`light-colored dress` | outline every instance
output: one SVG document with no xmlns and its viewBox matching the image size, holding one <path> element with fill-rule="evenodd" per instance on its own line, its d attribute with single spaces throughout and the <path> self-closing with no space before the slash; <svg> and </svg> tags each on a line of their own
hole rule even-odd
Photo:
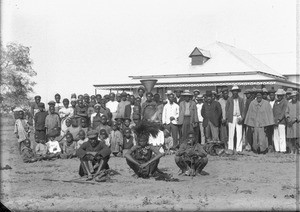
<svg viewBox="0 0 300 212">
<path fill-rule="evenodd" d="M 23 119 L 17 119 L 15 123 L 14 133 L 19 135 L 18 141 L 19 143 L 29 138 L 28 135 L 29 132 L 30 134 L 29 124 L 28 126 L 27 120 Z"/>
</svg>

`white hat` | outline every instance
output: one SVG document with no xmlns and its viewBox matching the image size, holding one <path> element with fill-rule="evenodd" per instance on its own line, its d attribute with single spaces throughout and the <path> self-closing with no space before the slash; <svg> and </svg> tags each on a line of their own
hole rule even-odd
<svg viewBox="0 0 300 212">
<path fill-rule="evenodd" d="M 167 92 L 165 94 L 169 95 L 174 93 L 171 91 L 173 90 L 167 90 Z"/>
<path fill-rule="evenodd" d="M 278 95 L 285 95 L 286 93 L 283 89 L 279 88 L 276 92 L 275 94 Z"/>
<path fill-rule="evenodd" d="M 232 89 L 229 91 L 237 90 L 239 93 L 241 91 L 239 87 L 237 85 L 233 85 Z"/>
<path fill-rule="evenodd" d="M 17 107 L 12 111 L 14 112 L 23 111 L 24 113 L 24 111 L 21 107 Z"/>
</svg>

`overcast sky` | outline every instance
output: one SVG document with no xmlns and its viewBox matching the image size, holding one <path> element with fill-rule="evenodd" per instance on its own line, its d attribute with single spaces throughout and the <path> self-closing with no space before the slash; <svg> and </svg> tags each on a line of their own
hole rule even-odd
<svg viewBox="0 0 300 212">
<path fill-rule="evenodd" d="M 39 74 L 34 79 L 37 83 L 34 89 L 36 94 L 40 94 L 45 102 L 54 98 L 54 93 L 61 93 L 63 98 L 70 98 L 71 93 L 83 94 L 85 93 L 94 94 L 93 84 L 104 84 L 128 81 L 128 75 L 141 75 L 145 73 L 157 74 L 157 67 L 168 62 L 176 62 L 176 58 L 187 57 L 195 47 L 205 46 L 217 40 L 249 51 L 254 54 L 261 54 L 278 52 L 295 53 L 296 41 L 296 0 L 162 0 L 112 0 L 106 1 L 88 0 L 2 0 L 2 43 L 15 42 L 31 47 L 31 57 L 34 62 L 33 68 Z"/>
</svg>

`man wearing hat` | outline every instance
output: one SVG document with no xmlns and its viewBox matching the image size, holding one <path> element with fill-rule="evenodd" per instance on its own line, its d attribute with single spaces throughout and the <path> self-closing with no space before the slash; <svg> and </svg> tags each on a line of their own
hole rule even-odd
<svg viewBox="0 0 300 212">
<path fill-rule="evenodd" d="M 168 103 L 164 106 L 162 114 L 162 123 L 169 132 L 171 132 L 171 133 L 173 140 L 173 145 L 175 148 L 178 144 L 178 128 L 177 123 L 179 115 L 179 105 L 174 102 L 175 100 L 175 95 L 172 93 L 168 95 Z"/>
<path fill-rule="evenodd" d="M 121 95 L 121 101 L 118 105 L 116 114 L 116 118 L 124 118 L 125 116 L 125 107 L 126 105 L 130 105 L 130 103 L 131 102 L 127 101 L 127 94 L 126 92 L 122 92 Z"/>
<path fill-rule="evenodd" d="M 263 88 L 262 89 L 262 97 L 263 99 L 268 101 L 268 96 L 269 92 L 265 87 Z"/>
<path fill-rule="evenodd" d="M 175 88 L 177 89 L 174 89 L 175 97 L 175 103 L 177 103 L 179 105 L 181 101 L 185 100 L 181 97 L 181 92 L 182 94 L 183 90 L 179 88 Z"/>
<path fill-rule="evenodd" d="M 108 169 L 108 162 L 111 151 L 104 143 L 99 141 L 98 138 L 98 132 L 94 130 L 91 130 L 87 132 L 88 142 L 83 143 L 79 148 L 76 153 L 76 154 L 80 159 L 79 175 L 82 176 L 86 176 L 87 174 L 87 180 L 91 180 L 95 179 L 97 182 L 98 178 L 98 175 L 100 175 L 100 171 L 104 169 Z M 93 168 L 96 167 L 98 168 Z"/>
<path fill-rule="evenodd" d="M 35 125 L 34 124 L 35 130 L 35 138 L 37 138 L 39 140 L 46 140 L 46 134 L 45 121 L 48 114 L 49 113 L 45 111 L 45 104 L 40 102 L 41 103 L 38 103 L 39 112 L 36 113 L 34 117 L 34 121 Z"/>
<path fill-rule="evenodd" d="M 222 114 L 222 109 L 220 103 L 214 100 L 213 101 L 213 96 L 212 91 L 206 91 L 206 96 L 207 100 L 203 105 L 202 109 L 201 110 L 201 114 L 204 119 L 203 120 L 203 126 L 205 130 L 206 141 L 208 142 L 213 141 L 219 141 L 219 125 Z"/>
<path fill-rule="evenodd" d="M 223 88 L 221 92 L 222 92 L 222 97 L 217 101 L 220 103 L 222 110 L 222 116 L 220 128 L 220 141 L 221 141 L 225 144 L 225 148 L 227 148 L 228 142 L 228 125 L 226 119 L 226 104 L 229 96 L 228 95 L 228 88 Z"/>
<path fill-rule="evenodd" d="M 250 103 L 248 111 L 244 122 L 251 130 L 253 134 L 253 139 L 252 150 L 257 153 L 266 153 L 268 149 L 268 142 L 266 134 L 266 130 L 268 126 L 273 125 L 274 125 L 274 121 L 273 112 L 271 106 L 268 101 L 262 99 L 262 90 L 257 90 L 256 93 L 256 99 L 255 99 Z"/>
<path fill-rule="evenodd" d="M 178 125 L 181 125 L 181 129 L 182 137 L 181 136 L 182 141 L 185 141 L 188 137 L 188 133 L 192 131 L 194 132 L 198 131 L 198 124 L 199 120 L 198 119 L 196 103 L 195 102 L 191 100 L 193 96 L 193 94 L 188 90 L 184 90 L 184 92 L 180 95 L 185 99 L 179 103 L 179 110 Z M 198 142 L 198 137 L 196 139 Z"/>
<path fill-rule="evenodd" d="M 289 101 L 290 103 L 291 99 L 291 94 L 293 91 L 293 89 L 292 88 L 288 88 L 286 91 L 286 97 L 287 101 Z"/>
<path fill-rule="evenodd" d="M 53 131 L 57 131 L 54 129 L 57 129 L 58 133 L 56 136 L 59 136 L 60 134 L 61 126 L 61 122 L 59 116 L 55 111 L 55 107 L 54 105 L 50 105 L 49 108 L 49 113 L 46 117 L 45 122 L 46 134 L 48 134 Z"/>
<path fill-rule="evenodd" d="M 287 133 L 286 138 L 287 136 L 287 143 L 290 153 L 299 154 L 300 142 L 299 144 L 300 132 L 300 117 L 299 112 L 300 104 L 298 99 L 297 98 L 298 92 L 296 91 L 292 91 L 290 95 L 291 100 L 288 104 L 286 112 L 287 124 Z"/>
<path fill-rule="evenodd" d="M 253 95 L 253 93 L 252 89 L 246 89 L 244 93 L 244 94 L 246 97 L 245 105 L 244 106 L 243 117 L 246 117 L 248 110 L 250 104 L 253 100 L 254 99 L 252 93 Z M 245 133 L 245 146 L 250 147 L 249 145 L 252 145 L 252 132 L 249 127 L 246 126 L 248 125 L 243 124 L 243 126 Z"/>
<path fill-rule="evenodd" d="M 196 89 L 193 91 L 193 96 L 192 100 L 196 102 L 197 104 L 196 99 L 199 94 L 200 94 L 200 90 Z"/>
<path fill-rule="evenodd" d="M 237 85 L 234 85 L 230 91 L 232 92 L 232 97 L 229 98 L 226 104 L 226 119 L 228 122 L 229 136 L 228 145 L 228 149 L 233 150 L 234 148 L 234 136 L 236 130 L 236 151 L 241 152 L 242 150 L 242 125 L 244 117 L 243 118 L 244 103 L 243 99 L 237 94 L 241 91 Z"/>
<path fill-rule="evenodd" d="M 286 123 L 285 114 L 288 103 L 286 99 L 284 98 L 285 92 L 283 89 L 278 89 L 276 93 L 275 94 L 277 95 L 277 99 L 273 107 L 274 123 L 275 121 L 274 130 L 274 143 L 275 151 L 278 152 L 285 152 L 286 150 L 286 140 L 285 129 Z"/>
</svg>

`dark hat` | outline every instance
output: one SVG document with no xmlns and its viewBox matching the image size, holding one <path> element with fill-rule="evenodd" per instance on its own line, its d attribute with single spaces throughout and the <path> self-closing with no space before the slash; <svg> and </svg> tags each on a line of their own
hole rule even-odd
<svg viewBox="0 0 300 212">
<path fill-rule="evenodd" d="M 45 104 L 41 102 L 39 104 L 38 102 L 38 107 L 45 108 Z"/>
<path fill-rule="evenodd" d="M 56 104 L 55 101 L 52 100 L 48 102 L 48 105 L 55 105 Z"/>
<path fill-rule="evenodd" d="M 141 85 L 138 89 L 139 90 L 137 91 L 142 90 L 145 92 L 145 88 L 142 86 Z"/>
<path fill-rule="evenodd" d="M 126 92 L 122 92 L 121 95 L 121 97 L 126 97 L 127 95 L 127 93 Z"/>
<path fill-rule="evenodd" d="M 40 95 L 37 95 L 33 98 L 37 99 L 35 98 L 41 98 L 41 96 Z"/>
<path fill-rule="evenodd" d="M 118 120 L 122 120 L 123 122 L 124 119 L 120 117 L 116 117 L 115 120 L 116 121 Z"/>
<path fill-rule="evenodd" d="M 124 120 L 129 120 L 131 123 L 131 121 L 130 117 L 126 117 L 122 120 L 126 121 Z"/>
<path fill-rule="evenodd" d="M 98 136 L 98 132 L 95 130 L 91 130 L 87 132 L 87 137 L 90 138 L 96 138 Z"/>
<path fill-rule="evenodd" d="M 277 91 L 273 88 L 275 87 L 272 87 L 271 90 L 268 91 L 269 95 L 271 93 L 275 93 Z"/>
<path fill-rule="evenodd" d="M 206 90 L 206 96 L 208 97 L 212 97 L 213 93 L 212 95 L 212 91 L 208 90 L 207 92 Z"/>
<path fill-rule="evenodd" d="M 90 96 L 86 93 L 82 96 L 87 97 L 88 97 Z"/>
<path fill-rule="evenodd" d="M 262 95 L 263 91 L 262 89 L 256 89 L 255 93 L 257 93 L 255 94 L 261 93 Z"/>
<path fill-rule="evenodd" d="M 224 88 L 222 88 L 221 92 L 229 91 L 228 90 L 228 88 L 226 87 Z"/>
<path fill-rule="evenodd" d="M 200 90 L 196 89 L 192 92 L 194 93 L 196 92 L 200 93 Z"/>
<path fill-rule="evenodd" d="M 292 88 L 288 88 L 286 91 L 286 94 L 288 94 L 292 93 L 293 89 Z"/>
</svg>

